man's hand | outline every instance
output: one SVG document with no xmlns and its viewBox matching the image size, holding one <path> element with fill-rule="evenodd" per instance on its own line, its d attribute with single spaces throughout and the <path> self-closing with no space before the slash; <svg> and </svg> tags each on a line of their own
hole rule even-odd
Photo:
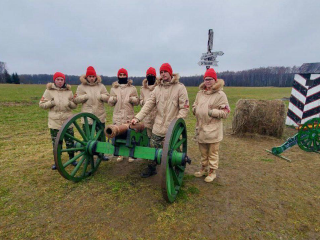
<svg viewBox="0 0 320 240">
<path fill-rule="evenodd" d="M 131 120 L 131 124 L 134 125 L 140 121 L 136 118 L 134 118 Z"/>
</svg>

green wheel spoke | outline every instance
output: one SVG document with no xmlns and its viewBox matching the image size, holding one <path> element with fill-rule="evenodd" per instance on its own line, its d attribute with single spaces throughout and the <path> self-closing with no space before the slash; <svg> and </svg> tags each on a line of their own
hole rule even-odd
<svg viewBox="0 0 320 240">
<path fill-rule="evenodd" d="M 175 150 L 181 146 L 186 140 L 184 137 L 183 139 L 182 139 L 174 145 L 173 150 Z"/>
<path fill-rule="evenodd" d="M 175 171 L 172 171 L 172 175 L 174 183 L 177 185 L 181 186 L 181 181 L 177 175 Z"/>
<path fill-rule="evenodd" d="M 91 132 L 91 139 L 95 138 L 94 137 L 94 136 L 96 125 L 97 122 L 94 120 L 93 121 Z"/>
<path fill-rule="evenodd" d="M 82 151 L 86 148 L 82 147 L 79 147 L 81 148 L 69 148 L 61 150 L 61 152 L 65 152 L 78 151 Z"/>
<path fill-rule="evenodd" d="M 92 171 L 95 167 L 94 162 L 94 160 L 93 156 L 90 156 L 89 159 L 90 159 L 91 167 Z"/>
<path fill-rule="evenodd" d="M 82 117 L 84 118 L 84 126 L 86 134 L 86 135 L 90 140 L 90 131 L 89 127 L 88 120 L 87 116 Z"/>
<path fill-rule="evenodd" d="M 180 170 L 178 171 L 184 172 L 185 171 L 185 167 L 177 165 L 178 166 L 174 166 Z"/>
<path fill-rule="evenodd" d="M 97 133 L 94 139 L 94 141 L 97 141 L 101 134 L 103 130 L 100 129 Z"/>
<path fill-rule="evenodd" d="M 86 145 L 84 142 L 71 135 L 67 133 L 65 133 L 65 137 L 66 136 L 71 139 L 72 139 L 77 142 L 81 143 L 82 145 Z"/>
<path fill-rule="evenodd" d="M 88 164 L 89 163 L 88 156 L 86 155 L 84 155 L 85 159 L 83 170 L 81 176 L 84 177 L 87 170 Z"/>
<path fill-rule="evenodd" d="M 171 145 L 172 146 L 174 146 L 177 142 L 180 136 L 184 129 L 184 128 L 182 125 L 176 132 L 174 136 L 175 136 L 175 137 L 172 142 Z"/>
<path fill-rule="evenodd" d="M 84 155 L 84 152 L 81 153 L 77 155 L 71 159 L 69 160 L 65 163 L 63 165 L 64 168 L 71 164 L 71 163 L 75 161 L 79 158 Z"/>
<path fill-rule="evenodd" d="M 76 121 L 73 122 L 73 123 L 82 137 L 85 141 L 88 141 L 88 139 L 85 134 Z"/>
<path fill-rule="evenodd" d="M 79 161 L 77 165 L 71 173 L 72 174 L 70 174 L 73 178 L 81 166 L 85 158 L 83 155 L 80 161 Z"/>
</svg>

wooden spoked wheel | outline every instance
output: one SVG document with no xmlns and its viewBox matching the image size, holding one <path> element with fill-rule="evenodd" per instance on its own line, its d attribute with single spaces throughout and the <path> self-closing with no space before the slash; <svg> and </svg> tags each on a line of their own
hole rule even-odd
<svg viewBox="0 0 320 240">
<path fill-rule="evenodd" d="M 181 187 L 185 170 L 185 164 L 174 164 L 174 160 L 173 155 L 174 151 L 176 151 L 183 154 L 180 156 L 187 156 L 187 133 L 186 126 L 184 121 L 182 118 L 173 120 L 169 126 L 168 130 L 166 135 L 162 153 L 161 164 L 161 171 L 162 175 L 161 183 L 162 193 L 165 200 L 169 202 L 173 202 L 176 198 L 179 191 Z"/>
<path fill-rule="evenodd" d="M 320 150 L 320 118 L 313 118 L 308 121 L 301 126 L 297 137 L 298 139 L 298 144 L 301 149 L 310 152 L 319 152 Z"/>
<path fill-rule="evenodd" d="M 63 125 L 59 131 L 55 141 L 54 152 L 54 160 L 59 173 L 65 178 L 77 182 L 93 174 L 97 169 L 102 159 L 102 155 L 95 155 L 92 151 L 92 145 L 98 141 L 102 142 L 106 142 L 103 126 L 98 118 L 94 114 L 88 113 L 79 113 L 69 118 Z M 65 140 L 73 142 L 73 147 L 66 148 Z M 70 128 L 73 128 L 74 135 L 70 134 Z M 77 165 L 73 167 L 72 163 L 77 160 Z"/>
</svg>

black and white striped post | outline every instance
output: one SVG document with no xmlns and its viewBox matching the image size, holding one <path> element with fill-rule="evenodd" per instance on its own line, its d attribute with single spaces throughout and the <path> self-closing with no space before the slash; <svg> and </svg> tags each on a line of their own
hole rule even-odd
<svg viewBox="0 0 320 240">
<path fill-rule="evenodd" d="M 291 94 L 286 121 L 286 125 L 294 126 L 298 126 L 304 123 L 313 118 L 320 117 L 320 63 L 305 63 L 300 67 L 298 71 L 295 75 Z"/>
</svg>

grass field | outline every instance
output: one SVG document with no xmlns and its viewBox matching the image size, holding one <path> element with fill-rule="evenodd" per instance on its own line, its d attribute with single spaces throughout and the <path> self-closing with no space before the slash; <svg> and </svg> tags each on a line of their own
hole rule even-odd
<svg viewBox="0 0 320 240">
<path fill-rule="evenodd" d="M 212 184 L 206 184 L 203 179 L 193 178 L 193 172 L 199 168 L 199 153 L 197 145 L 192 141 L 195 125 L 195 117 L 190 113 L 186 120 L 188 131 L 188 154 L 194 162 L 187 168 L 183 186 L 174 204 L 167 204 L 162 197 L 159 175 L 146 179 L 141 179 L 139 173 L 147 164 L 142 159 L 130 164 L 126 161 L 118 163 L 113 159 L 108 162 L 103 162 L 94 176 L 79 183 L 70 182 L 60 176 L 58 172 L 50 170 L 53 163 L 52 148 L 49 131 L 47 127 L 47 112 L 39 108 L 38 103 L 45 89 L 45 85 L 0 85 L 0 239 L 320 239 L 320 159 L 318 154 L 304 152 L 296 146 L 283 154 L 294 161 L 289 163 L 264 151 L 281 144 L 289 137 L 296 133 L 295 129 L 286 128 L 282 139 L 256 135 L 248 135 L 241 138 L 231 134 L 232 113 L 224 123 L 225 137 L 220 148 L 220 165 L 217 178 Z M 234 110 L 236 101 L 241 98 L 262 99 L 279 99 L 290 96 L 291 88 L 238 88 L 226 87 L 225 91 L 228 97 L 232 110 Z M 193 104 L 198 87 L 188 87 L 190 102 Z M 112 108 L 106 105 L 107 123 L 111 123 Z M 79 106 L 75 112 L 81 111 Z"/>
</svg>

